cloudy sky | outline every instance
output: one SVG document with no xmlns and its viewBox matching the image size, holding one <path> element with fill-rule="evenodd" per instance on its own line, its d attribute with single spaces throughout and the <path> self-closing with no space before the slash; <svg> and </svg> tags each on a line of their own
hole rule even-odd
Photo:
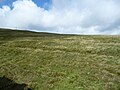
<svg viewBox="0 0 120 90">
<path fill-rule="evenodd" d="M 3 28 L 12 28 L 23 29 L 39 31 L 60 33 L 79 34 L 99 34 L 120 35 L 120 0 L 0 0 L 0 27 Z"/>
</svg>

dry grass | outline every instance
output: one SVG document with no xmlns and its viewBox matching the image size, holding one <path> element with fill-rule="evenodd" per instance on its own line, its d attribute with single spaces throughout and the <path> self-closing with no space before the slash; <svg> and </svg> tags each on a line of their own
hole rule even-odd
<svg viewBox="0 0 120 90">
<path fill-rule="evenodd" d="M 11 78 L 15 81 L 19 83 L 24 83 L 28 84 L 31 89 L 32 87 L 32 90 L 120 90 L 120 40 L 120 36 L 91 36 L 61 35 L 42 33 L 36 33 L 32 32 L 20 31 L 0 30 L 0 75 L 1 77 L 5 75 L 6 77 Z"/>
</svg>

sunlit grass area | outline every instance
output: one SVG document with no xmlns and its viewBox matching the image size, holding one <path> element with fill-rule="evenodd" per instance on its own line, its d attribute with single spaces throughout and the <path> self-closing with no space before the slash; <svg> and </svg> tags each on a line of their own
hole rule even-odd
<svg viewBox="0 0 120 90">
<path fill-rule="evenodd" d="M 120 36 L 99 36 L 91 35 L 92 36 L 85 35 L 87 36 L 81 35 L 64 35 L 56 34 L 44 33 L 40 33 L 25 31 L 19 31 L 0 29 L 0 77 L 5 76 L 13 80 L 18 83 L 25 83 L 33 90 L 120 90 Z"/>
</svg>

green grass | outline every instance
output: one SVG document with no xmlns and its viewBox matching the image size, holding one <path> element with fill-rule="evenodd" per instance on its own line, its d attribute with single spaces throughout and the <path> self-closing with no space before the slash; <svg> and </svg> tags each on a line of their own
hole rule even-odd
<svg viewBox="0 0 120 90">
<path fill-rule="evenodd" d="M 13 80 L 18 83 L 26 83 L 33 90 L 120 90 L 120 36 L 99 36 L 91 35 L 92 36 L 85 35 L 87 36 L 81 35 L 62 35 L 56 34 L 42 33 L 38 33 L 26 31 L 19 31 L 0 29 L 0 77 L 5 76 Z"/>
</svg>

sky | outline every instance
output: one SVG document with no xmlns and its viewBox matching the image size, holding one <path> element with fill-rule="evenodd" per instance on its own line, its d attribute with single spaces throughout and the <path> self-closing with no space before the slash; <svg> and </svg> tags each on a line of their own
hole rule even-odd
<svg viewBox="0 0 120 90">
<path fill-rule="evenodd" d="M 0 0 L 0 27 L 3 28 L 21 29 L 42 32 L 62 33 L 63 34 L 77 34 L 104 35 L 120 35 L 120 0 Z"/>
</svg>

